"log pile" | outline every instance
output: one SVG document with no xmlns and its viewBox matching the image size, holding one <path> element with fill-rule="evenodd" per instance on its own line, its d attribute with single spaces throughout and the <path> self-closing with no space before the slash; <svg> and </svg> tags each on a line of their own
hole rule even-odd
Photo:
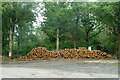
<svg viewBox="0 0 120 80">
<path fill-rule="evenodd" d="M 87 58 L 100 59 L 100 58 L 105 59 L 108 58 L 106 59 L 110 58 L 108 59 L 113 59 L 117 58 L 112 56 L 111 55 L 106 53 L 107 52 L 103 52 L 99 50 L 94 50 L 90 51 L 86 49 L 88 48 L 82 47 L 77 48 L 79 49 L 63 49 L 65 50 L 60 49 L 59 51 L 50 51 L 48 50 L 44 47 L 39 47 L 34 49 L 33 49 L 25 56 L 21 56 L 23 57 L 18 58 L 18 60 L 25 59 L 37 59 L 35 58 L 44 59 L 49 59 L 53 58 L 62 59 L 60 58 L 70 59 L 74 58 L 76 59 L 83 58 Z"/>
<path fill-rule="evenodd" d="M 0 55 L 0 62 L 1 60 L 4 61 L 9 61 L 11 59 L 6 56 L 4 56 Z"/>
</svg>

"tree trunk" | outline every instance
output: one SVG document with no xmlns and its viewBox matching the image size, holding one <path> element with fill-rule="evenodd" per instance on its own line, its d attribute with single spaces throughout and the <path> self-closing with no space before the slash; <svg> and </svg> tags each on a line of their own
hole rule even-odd
<svg viewBox="0 0 120 80">
<path fill-rule="evenodd" d="M 76 42 L 78 39 L 78 35 L 79 37 L 78 32 L 78 27 L 79 19 L 79 15 L 76 20 L 76 27 L 75 34 L 74 38 L 75 36 L 74 41 L 74 49 L 76 49 Z"/>
<path fill-rule="evenodd" d="M 12 41 L 13 43 L 12 39 L 13 35 L 12 37 L 12 29 L 13 31 L 12 27 L 10 27 L 10 31 L 9 40 L 9 57 L 13 56 L 12 55 Z"/>
<path fill-rule="evenodd" d="M 13 47 L 14 38 L 13 40 L 14 32 L 14 24 L 12 27 L 12 45 Z"/>
<path fill-rule="evenodd" d="M 13 36 L 12 31 L 13 33 L 12 29 L 13 31 L 13 26 L 11 24 L 10 18 L 8 18 L 9 25 L 10 29 L 9 27 L 10 31 L 9 29 L 10 32 L 9 37 L 9 57 L 13 56 L 12 55 L 12 45 L 13 41 L 11 40 L 13 40 Z"/>
<path fill-rule="evenodd" d="M 22 43 L 22 34 L 20 34 L 20 46 Z"/>
<path fill-rule="evenodd" d="M 113 55 L 116 56 L 116 46 L 114 46 L 114 51 Z"/>
<path fill-rule="evenodd" d="M 118 52 L 119 60 L 120 58 L 120 34 L 119 32 L 118 39 L 118 46 L 119 44 Z"/>
<path fill-rule="evenodd" d="M 18 50 L 20 46 L 21 46 L 22 42 L 22 28 L 20 24 L 19 26 L 19 35 L 18 39 L 19 37 L 18 42 Z"/>
<path fill-rule="evenodd" d="M 18 39 L 18 48 L 19 50 L 20 43 Z"/>
<path fill-rule="evenodd" d="M 76 49 L 76 41 L 74 39 L 74 49 Z"/>
<path fill-rule="evenodd" d="M 22 27 L 20 27 L 20 34 L 19 32 L 20 40 L 19 38 L 20 42 L 20 45 L 22 45 Z"/>
<path fill-rule="evenodd" d="M 89 37 L 88 34 L 90 33 L 86 32 L 86 37 L 87 49 L 89 45 L 89 40 L 88 37 Z"/>
<path fill-rule="evenodd" d="M 56 49 L 57 50 L 59 51 L 59 29 L 57 29 L 57 38 Z"/>
</svg>

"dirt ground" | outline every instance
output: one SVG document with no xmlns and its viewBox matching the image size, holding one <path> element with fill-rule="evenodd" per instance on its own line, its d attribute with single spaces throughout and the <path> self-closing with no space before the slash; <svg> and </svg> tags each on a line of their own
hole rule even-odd
<svg viewBox="0 0 120 80">
<path fill-rule="evenodd" d="M 2 65 L 2 70 L 0 67 L 0 71 L 2 71 L 2 77 L 5 78 L 118 78 L 118 61 L 116 60 L 88 60 L 82 59 L 84 60 L 80 59 L 74 59 L 70 60 L 42 60 L 26 61 L 21 61 L 12 63 L 11 61 L 11 63 L 7 63 Z"/>
</svg>

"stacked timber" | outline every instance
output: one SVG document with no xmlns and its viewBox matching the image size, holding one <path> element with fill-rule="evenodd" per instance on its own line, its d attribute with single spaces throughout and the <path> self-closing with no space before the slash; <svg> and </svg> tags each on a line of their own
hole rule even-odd
<svg viewBox="0 0 120 80">
<path fill-rule="evenodd" d="M 39 59 L 37 58 L 42 59 L 49 59 L 53 58 L 62 59 L 60 58 L 70 59 L 75 58 L 76 59 L 83 58 L 100 59 L 100 58 L 104 59 L 108 58 L 113 59 L 117 58 L 112 56 L 111 55 L 106 53 L 107 52 L 103 52 L 99 50 L 91 50 L 93 51 L 87 50 L 88 49 L 84 47 L 80 47 L 77 49 L 63 49 L 65 50 L 60 49 L 59 51 L 50 51 L 48 50 L 44 47 L 39 47 L 37 48 L 33 49 L 25 56 L 21 56 L 23 57 L 18 58 L 18 60 L 25 59 L 37 59 L 35 58 Z"/>
</svg>

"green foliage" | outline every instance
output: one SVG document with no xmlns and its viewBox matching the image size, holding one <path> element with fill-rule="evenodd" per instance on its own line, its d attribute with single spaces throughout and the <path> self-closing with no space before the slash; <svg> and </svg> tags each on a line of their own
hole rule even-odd
<svg viewBox="0 0 120 80">
<path fill-rule="evenodd" d="M 99 45 L 107 49 L 107 51 L 108 49 L 110 54 L 117 55 L 118 49 L 118 36 L 120 32 L 120 27 L 119 29 L 120 21 L 120 17 L 119 13 L 120 13 L 119 7 L 120 3 L 119 2 L 113 3 L 115 2 L 109 2 L 101 3 L 103 2 L 97 3 L 88 3 L 84 2 L 78 3 L 72 2 L 58 2 L 60 3 L 54 2 L 34 3 L 14 2 L 10 3 L 6 2 L 2 4 L 2 46 L 3 50 L 2 54 L 4 55 L 8 55 L 9 49 L 9 36 L 10 32 L 9 30 L 10 26 L 8 19 L 9 17 L 12 24 L 11 25 L 14 26 L 13 31 L 13 51 L 14 57 L 17 57 L 25 55 L 29 52 L 34 48 L 39 47 L 45 47 L 49 50 L 55 50 L 56 48 L 56 30 L 59 29 L 60 47 L 60 49 L 69 48 L 74 48 L 74 42 L 76 42 L 76 48 L 80 47 L 84 47 L 93 46 L 95 50 L 97 45 Z M 35 19 L 40 12 L 44 18 L 40 25 L 34 26 L 33 25 L 34 22 L 39 22 Z M 39 5 L 43 5 L 42 7 Z M 39 11 L 43 10 L 43 12 Z"/>
</svg>

